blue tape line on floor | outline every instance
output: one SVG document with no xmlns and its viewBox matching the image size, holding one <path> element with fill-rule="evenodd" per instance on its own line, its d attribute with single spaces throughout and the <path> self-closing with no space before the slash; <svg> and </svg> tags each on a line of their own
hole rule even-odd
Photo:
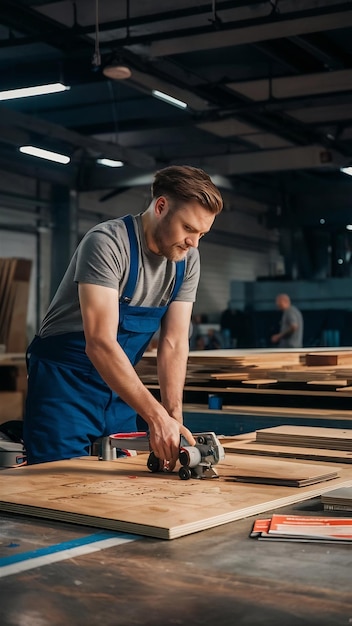
<svg viewBox="0 0 352 626">
<path fill-rule="evenodd" d="M 14 554 L 10 556 L 0 558 L 0 567 L 48 555 L 53 554 L 74 548 L 91 544 L 108 539 L 118 539 L 130 541 L 136 540 L 138 536 L 125 533 L 111 532 L 99 532 L 94 534 L 53 545 L 27 552 Z"/>
</svg>

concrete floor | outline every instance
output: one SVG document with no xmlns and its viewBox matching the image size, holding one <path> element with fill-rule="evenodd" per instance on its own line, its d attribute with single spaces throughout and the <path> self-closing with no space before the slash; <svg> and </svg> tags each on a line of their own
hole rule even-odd
<svg viewBox="0 0 352 626">
<path fill-rule="evenodd" d="M 344 545 L 257 541 L 248 537 L 254 521 L 253 517 L 170 541 L 142 537 L 123 544 L 16 573 L 10 573 L 0 578 L 0 626 L 172 626 L 338 626 L 352 624 L 352 546 Z M 29 552 L 101 532 L 94 528 L 59 523 L 9 514 L 0 514 L 0 566 L 15 553 L 24 556 Z M 298 514 L 321 514 L 321 506 L 317 499 L 279 510 Z"/>
</svg>

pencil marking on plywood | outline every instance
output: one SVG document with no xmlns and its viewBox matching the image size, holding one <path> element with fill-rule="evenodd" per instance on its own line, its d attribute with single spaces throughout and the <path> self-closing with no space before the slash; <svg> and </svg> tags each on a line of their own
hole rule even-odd
<svg viewBox="0 0 352 626">
<path fill-rule="evenodd" d="M 75 523 L 166 539 L 173 539 L 317 496 L 330 489 L 345 486 L 352 486 L 352 467 L 332 468 L 339 471 L 340 477 L 305 487 L 292 487 L 227 481 L 225 477 L 237 475 L 239 471 L 247 473 L 254 465 L 253 458 L 242 455 L 240 459 L 230 455 L 224 464 L 218 464 L 219 478 L 215 480 L 198 480 L 182 481 L 177 474 L 154 474 L 148 471 L 144 456 L 132 457 L 103 463 L 91 457 L 4 470 L 0 484 L 0 510 L 58 521 Z M 276 476 L 279 466 L 276 459 L 254 460 L 261 472 Z M 315 464 L 308 464 L 310 478 L 321 468 Z M 331 468 L 325 464 L 321 466 L 323 473 Z M 285 461 L 280 461 L 280 466 L 285 473 Z M 138 477 L 135 481 L 128 479 L 132 474 Z M 290 463 L 290 477 L 292 477 L 292 463 Z"/>
</svg>

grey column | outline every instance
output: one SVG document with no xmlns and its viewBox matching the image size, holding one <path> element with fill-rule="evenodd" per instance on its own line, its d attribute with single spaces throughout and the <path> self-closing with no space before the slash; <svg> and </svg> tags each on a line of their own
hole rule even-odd
<svg viewBox="0 0 352 626">
<path fill-rule="evenodd" d="M 66 270 L 70 260 L 78 242 L 78 203 L 77 192 L 69 189 L 68 187 L 60 185 L 53 185 L 52 189 L 51 204 L 52 243 L 51 284 L 50 289 L 51 297 L 53 296 Z"/>
</svg>

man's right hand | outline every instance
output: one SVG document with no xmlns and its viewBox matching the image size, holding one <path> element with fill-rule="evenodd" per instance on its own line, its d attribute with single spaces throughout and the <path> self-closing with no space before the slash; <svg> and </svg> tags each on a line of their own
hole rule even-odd
<svg viewBox="0 0 352 626">
<path fill-rule="evenodd" d="M 156 457 L 163 461 L 165 466 L 171 471 L 173 470 L 178 459 L 180 447 L 180 436 L 182 435 L 192 447 L 196 443 L 191 431 L 182 424 L 170 417 L 168 417 L 157 424 L 153 423 L 149 426 L 150 447 Z"/>
</svg>

